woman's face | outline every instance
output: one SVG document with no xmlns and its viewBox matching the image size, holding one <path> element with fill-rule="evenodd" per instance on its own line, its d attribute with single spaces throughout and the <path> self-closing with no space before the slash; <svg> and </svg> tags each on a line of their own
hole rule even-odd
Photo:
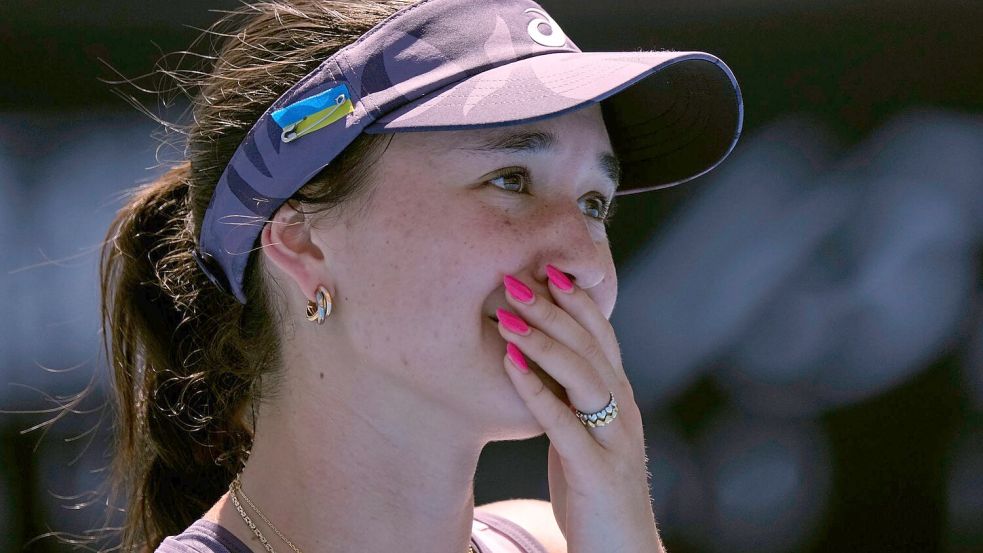
<svg viewBox="0 0 983 553">
<path fill-rule="evenodd" d="M 385 372 L 385 381 L 402 390 L 413 390 L 442 403 L 458 400 L 461 408 L 516 409 L 526 413 L 504 370 L 505 342 L 490 317 L 498 307 L 508 308 L 502 278 L 510 273 L 551 301 L 545 270 L 547 262 L 572 276 L 609 318 L 617 295 L 616 273 L 602 216 L 616 186 L 612 150 L 598 105 L 534 124 L 468 131 L 397 133 L 374 167 L 371 195 L 359 215 L 337 223 L 317 223 L 310 240 L 322 250 L 308 262 L 312 280 L 325 283 L 334 295 L 334 311 L 322 326 L 301 321 L 304 332 L 310 332 L 316 359 L 355 363 L 359 369 Z M 299 317 L 303 315 L 303 292 L 297 291 Z"/>
</svg>

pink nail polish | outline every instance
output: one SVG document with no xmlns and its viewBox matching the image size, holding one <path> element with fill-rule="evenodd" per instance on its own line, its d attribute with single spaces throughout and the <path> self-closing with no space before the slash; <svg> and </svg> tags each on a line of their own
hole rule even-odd
<svg viewBox="0 0 983 553">
<path fill-rule="evenodd" d="M 530 304 L 534 299 L 534 294 L 531 289 L 518 279 L 510 275 L 506 275 L 503 280 L 506 289 L 511 296 L 522 303 Z"/>
<path fill-rule="evenodd" d="M 570 293 L 573 289 L 573 283 L 568 279 L 564 273 L 560 271 L 550 264 L 547 264 L 546 269 L 550 281 L 562 291 Z"/>
<path fill-rule="evenodd" d="M 510 342 L 507 342 L 507 355 L 514 365 L 523 373 L 528 373 L 529 369 L 525 359 L 519 348 Z"/>
<path fill-rule="evenodd" d="M 499 308 L 497 311 L 497 315 L 500 321 L 508 331 L 524 336 L 530 333 L 529 328 L 525 321 L 518 316 L 508 311 Z"/>
</svg>

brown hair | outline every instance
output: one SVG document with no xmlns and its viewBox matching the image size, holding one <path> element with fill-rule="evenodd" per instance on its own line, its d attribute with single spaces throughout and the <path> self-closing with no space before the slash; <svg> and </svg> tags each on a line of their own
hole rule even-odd
<svg viewBox="0 0 983 553">
<path fill-rule="evenodd" d="M 263 278 L 262 256 L 248 264 L 244 280 L 245 306 L 212 284 L 192 258 L 203 215 L 218 179 L 245 134 L 273 101 L 323 60 L 413 0 L 265 0 L 230 11 L 200 36 L 212 35 L 221 39 L 214 56 L 204 56 L 208 68 L 187 70 L 159 70 L 191 99 L 192 122 L 182 127 L 154 119 L 180 134 L 186 157 L 153 183 L 137 188 L 109 227 L 100 265 L 104 346 L 113 380 L 116 421 L 111 495 L 123 497 L 127 506 L 119 537 L 121 551 L 154 551 L 165 536 L 180 533 L 217 501 L 244 463 L 252 442 L 252 427 L 244 416 L 263 398 L 275 394 L 279 368 L 279 315 L 274 287 Z M 288 201 L 300 211 L 299 201 L 316 207 L 304 213 L 343 211 L 349 217 L 356 201 L 367 197 L 369 171 L 387 135 L 362 135 Z"/>
</svg>

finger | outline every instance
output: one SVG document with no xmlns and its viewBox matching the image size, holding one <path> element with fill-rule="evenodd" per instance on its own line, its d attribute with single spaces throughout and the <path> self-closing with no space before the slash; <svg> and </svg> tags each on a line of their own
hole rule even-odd
<svg viewBox="0 0 983 553">
<path fill-rule="evenodd" d="M 507 274 L 504 280 L 507 292 L 506 296 L 507 300 L 521 318 L 552 337 L 586 359 L 600 372 L 609 389 L 621 382 L 620 378 L 597 339 L 577 320 L 546 296 L 538 295 L 520 280 Z M 528 301 L 520 301 L 520 297 Z"/>
<path fill-rule="evenodd" d="M 590 466 L 600 466 L 602 446 L 594 435 L 588 432 L 570 408 L 558 399 L 535 373 L 527 370 L 528 365 L 521 351 L 513 344 L 509 343 L 504 361 L 508 375 L 520 396 L 548 436 L 552 445 L 562 458 L 572 463 L 584 463 Z"/>
<path fill-rule="evenodd" d="M 622 365 L 620 350 L 613 328 L 596 303 L 589 295 L 562 272 L 552 265 L 548 264 L 546 269 L 548 277 L 548 286 L 555 303 L 594 337 L 622 385 L 628 386 L 628 379 Z"/>
<path fill-rule="evenodd" d="M 523 353 L 536 363 L 566 389 L 571 405 L 583 411 L 594 406 L 602 399 L 607 400 L 607 386 L 593 366 L 585 359 L 564 345 L 537 328 L 528 325 L 523 318 L 512 312 L 502 309 L 497 309 L 499 320 L 498 327 L 500 334 L 508 341 L 518 346 Z"/>
<path fill-rule="evenodd" d="M 534 361 L 547 373 L 564 387 L 571 405 L 580 411 L 590 413 L 601 409 L 608 403 L 610 390 L 596 369 L 584 358 L 540 330 L 527 324 L 516 314 L 499 309 L 499 331 L 507 341 L 518 347 L 520 351 Z M 603 436 L 598 436 L 598 440 L 608 445 L 624 438 L 618 435 L 623 429 L 615 428 L 613 432 L 605 431 Z M 574 414 L 574 422 L 581 424 Z"/>
</svg>

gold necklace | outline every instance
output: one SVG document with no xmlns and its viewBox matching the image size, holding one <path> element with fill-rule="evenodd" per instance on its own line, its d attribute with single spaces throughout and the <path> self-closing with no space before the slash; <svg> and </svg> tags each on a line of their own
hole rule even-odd
<svg viewBox="0 0 983 553">
<path fill-rule="evenodd" d="M 236 495 L 237 491 L 257 514 L 292 548 L 295 553 L 302 553 L 299 549 L 282 534 L 248 497 L 242 490 L 238 474 L 229 485 L 230 496 L 234 505 L 241 516 L 264 546 L 269 553 L 276 553 L 271 545 L 263 535 L 243 509 Z M 473 547 L 469 542 L 468 549 L 468 553 L 475 553 Z"/>
</svg>

